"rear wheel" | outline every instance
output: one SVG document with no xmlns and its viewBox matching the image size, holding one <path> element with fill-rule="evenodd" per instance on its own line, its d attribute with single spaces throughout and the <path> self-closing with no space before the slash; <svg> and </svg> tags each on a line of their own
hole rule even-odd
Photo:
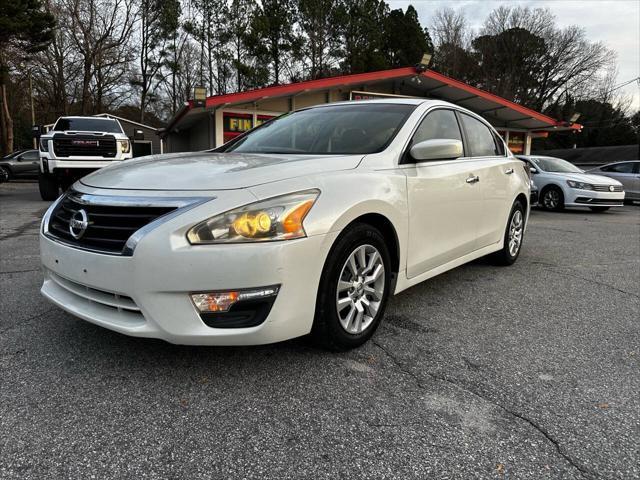
<svg viewBox="0 0 640 480">
<path fill-rule="evenodd" d="M 562 191 L 559 187 L 554 186 L 550 186 L 543 190 L 540 203 L 544 209 L 552 211 L 560 211 L 564 209 L 564 197 Z"/>
<path fill-rule="evenodd" d="M 42 200 L 48 201 L 52 201 L 58 198 L 59 192 L 59 185 L 56 177 L 51 174 L 47 174 L 40 172 L 38 176 L 39 189 Z"/>
<path fill-rule="evenodd" d="M 595 207 L 588 207 L 594 212 L 604 212 L 608 210 L 609 210 L 610 207 L 597 207 L 593 206 Z"/>
<path fill-rule="evenodd" d="M 391 266 L 388 249 L 380 232 L 374 227 L 364 224 L 356 224 L 340 236 L 327 258 L 319 286 L 312 336 L 316 343 L 331 350 L 348 350 L 362 345 L 373 335 L 383 316 L 390 290 Z"/>
<path fill-rule="evenodd" d="M 495 264 L 507 266 L 513 264 L 517 259 L 520 253 L 524 235 L 525 221 L 525 208 L 518 199 L 514 204 L 511 211 L 505 232 L 503 242 L 503 248 L 499 251 L 492 254 L 491 258 Z"/>
</svg>

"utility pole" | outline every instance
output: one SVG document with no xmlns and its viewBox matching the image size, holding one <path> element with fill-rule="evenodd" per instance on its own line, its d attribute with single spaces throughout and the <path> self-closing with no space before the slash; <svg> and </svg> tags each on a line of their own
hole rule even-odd
<svg viewBox="0 0 640 480">
<path fill-rule="evenodd" d="M 32 78 L 31 69 L 28 70 L 29 86 L 30 101 L 31 109 L 31 115 L 32 127 L 35 126 L 35 116 L 34 103 L 32 83 Z M 33 148 L 36 149 L 38 148 L 37 142 L 37 138 L 33 136 Z"/>
</svg>

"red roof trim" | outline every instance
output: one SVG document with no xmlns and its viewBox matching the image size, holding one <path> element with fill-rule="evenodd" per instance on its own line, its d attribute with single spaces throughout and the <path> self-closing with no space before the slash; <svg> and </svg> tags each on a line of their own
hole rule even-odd
<svg viewBox="0 0 640 480">
<path fill-rule="evenodd" d="M 207 98 L 205 104 L 206 108 L 213 108 L 229 104 L 247 103 L 271 97 L 280 97 L 312 90 L 323 90 L 341 86 L 354 85 L 418 75 L 414 66 L 394 69 L 332 77 L 273 86 L 241 92 L 212 96 Z M 431 70 L 420 73 L 425 77 L 440 82 L 447 86 L 464 91 L 500 105 L 547 124 L 553 127 L 569 127 L 575 130 L 579 130 L 583 127 L 578 124 L 568 124 L 503 98 Z M 167 132 L 171 130 L 188 111 L 195 107 L 191 101 L 188 106 L 175 117 L 166 128 Z"/>
<path fill-rule="evenodd" d="M 499 104 L 530 117 L 549 124 L 554 127 L 560 123 L 552 118 L 523 106 L 510 101 L 502 97 L 490 93 L 449 77 L 430 70 L 428 70 L 421 75 L 446 84 L 450 86 L 478 96 L 485 99 Z"/>
<path fill-rule="evenodd" d="M 416 71 L 412 66 L 403 68 L 357 74 L 339 76 L 274 86 L 242 92 L 214 96 L 206 98 L 206 107 L 209 108 L 218 106 L 227 103 L 242 103 L 254 101 L 263 98 L 285 96 L 301 92 L 305 90 L 321 90 L 344 85 L 360 84 L 375 81 L 379 81 L 412 75 L 416 75 Z"/>
</svg>

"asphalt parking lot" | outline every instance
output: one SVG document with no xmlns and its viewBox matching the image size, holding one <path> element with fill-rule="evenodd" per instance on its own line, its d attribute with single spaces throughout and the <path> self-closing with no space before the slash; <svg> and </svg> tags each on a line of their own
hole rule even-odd
<svg viewBox="0 0 640 480">
<path fill-rule="evenodd" d="M 640 206 L 629 206 L 599 215 L 588 211 L 557 213 L 533 211 L 520 260 L 513 267 L 497 268 L 481 260 L 449 272 L 394 297 L 374 341 L 359 350 L 338 354 L 317 350 L 302 340 L 252 348 L 204 348 L 175 346 L 159 341 L 126 337 L 75 319 L 39 297 L 38 222 L 46 207 L 33 183 L 0 184 L 0 478 L 8 478 L 440 478 L 618 479 L 640 477 Z"/>
</svg>

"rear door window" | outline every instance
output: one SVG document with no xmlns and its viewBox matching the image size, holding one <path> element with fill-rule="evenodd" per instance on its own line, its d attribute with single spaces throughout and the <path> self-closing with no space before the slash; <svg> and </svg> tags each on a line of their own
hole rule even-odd
<svg viewBox="0 0 640 480">
<path fill-rule="evenodd" d="M 485 124 L 470 116 L 465 114 L 460 114 L 467 139 L 467 143 L 470 149 L 470 156 L 476 157 L 489 156 L 499 156 L 500 154 L 494 137 L 492 132 Z"/>
</svg>

